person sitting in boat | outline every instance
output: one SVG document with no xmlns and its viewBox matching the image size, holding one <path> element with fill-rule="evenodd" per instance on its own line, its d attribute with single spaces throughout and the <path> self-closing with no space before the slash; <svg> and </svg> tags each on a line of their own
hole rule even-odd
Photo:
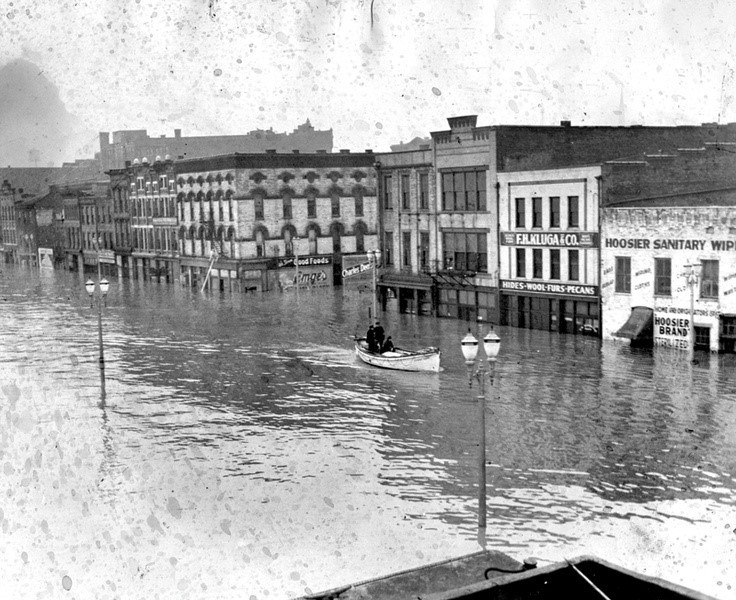
<svg viewBox="0 0 736 600">
<path fill-rule="evenodd" d="M 370 324 L 366 336 L 366 340 L 368 347 L 369 352 L 376 352 L 377 348 L 375 332 L 374 325 Z"/>
<path fill-rule="evenodd" d="M 376 322 L 374 330 L 377 349 L 376 351 L 381 352 L 383 345 L 385 337 L 384 329 L 380 324 L 380 322 Z"/>
<path fill-rule="evenodd" d="M 382 353 L 391 352 L 395 349 L 391 336 L 388 336 L 382 347 Z"/>
</svg>

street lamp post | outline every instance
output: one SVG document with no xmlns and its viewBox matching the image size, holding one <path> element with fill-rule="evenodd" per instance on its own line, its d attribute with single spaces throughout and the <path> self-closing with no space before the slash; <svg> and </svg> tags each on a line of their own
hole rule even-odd
<svg viewBox="0 0 736 600">
<path fill-rule="evenodd" d="M 500 350 L 500 337 L 491 329 L 483 338 L 483 347 L 489 367 L 489 371 L 485 370 L 482 359 L 475 368 L 478 352 L 478 339 L 473 336 L 469 329 L 467 335 L 461 340 L 461 348 L 469 374 L 469 385 L 472 389 L 473 377 L 477 378 L 479 385 L 478 403 L 479 411 L 479 453 L 478 457 L 479 481 L 478 500 L 479 504 L 478 525 L 481 529 L 486 529 L 486 437 L 485 414 L 485 378 L 488 373 L 491 388 L 493 384 L 496 358 Z M 478 318 L 478 335 L 481 336 L 482 319 Z"/>
<path fill-rule="evenodd" d="M 381 251 L 376 249 L 377 250 L 371 250 L 367 252 L 367 257 L 372 269 L 372 309 L 373 313 L 371 316 L 371 320 L 377 319 L 377 271 L 380 261 L 381 255 Z"/>
<path fill-rule="evenodd" d="M 98 307 L 98 332 L 99 354 L 99 363 L 101 387 L 101 394 L 103 403 L 106 397 L 105 380 L 105 368 L 102 323 L 102 307 L 107 295 L 109 288 L 109 283 L 106 278 L 98 279 L 98 286 L 99 292 L 95 295 L 95 282 L 90 278 L 85 285 L 91 303 L 90 307 L 92 308 L 96 299 Z"/>
<path fill-rule="evenodd" d="M 300 287 L 299 276 L 299 255 L 297 245 L 298 237 L 294 237 L 292 240 L 292 244 L 294 256 L 295 272 L 295 281 L 297 298 L 298 300 Z"/>
<path fill-rule="evenodd" d="M 690 290 L 690 312 L 689 314 L 690 322 L 689 348 L 691 360 L 694 355 L 695 343 L 694 306 L 694 291 L 699 281 L 699 276 L 697 269 L 701 267 L 701 263 L 691 263 L 684 266 L 690 270 L 683 274 L 686 279 L 686 283 Z"/>
</svg>

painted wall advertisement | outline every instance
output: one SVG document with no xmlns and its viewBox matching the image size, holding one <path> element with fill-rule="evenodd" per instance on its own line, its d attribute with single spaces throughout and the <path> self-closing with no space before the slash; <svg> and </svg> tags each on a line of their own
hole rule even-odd
<svg viewBox="0 0 736 600">
<path fill-rule="evenodd" d="M 302 256 L 298 257 L 284 257 L 278 259 L 278 284 L 282 290 L 296 288 L 297 276 L 296 260 L 298 260 L 298 280 L 300 288 L 319 287 L 327 287 L 332 286 L 332 257 L 326 256 Z"/>
<path fill-rule="evenodd" d="M 544 294 L 577 296 L 589 298 L 597 297 L 598 293 L 598 286 L 577 284 L 540 282 L 508 280 L 500 280 L 500 290 L 505 291 L 532 292 Z"/>
</svg>

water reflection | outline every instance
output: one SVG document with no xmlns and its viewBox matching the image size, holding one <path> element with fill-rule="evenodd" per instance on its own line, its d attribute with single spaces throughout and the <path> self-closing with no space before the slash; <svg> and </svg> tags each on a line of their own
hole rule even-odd
<svg viewBox="0 0 736 600">
<path fill-rule="evenodd" d="M 660 503 L 712 502 L 714 506 L 733 507 L 735 357 L 703 355 L 692 365 L 684 354 L 658 347 L 655 353 L 588 338 L 565 337 L 538 331 L 498 328 L 504 343 L 489 396 L 487 417 L 489 513 L 487 534 L 476 531 L 477 408 L 458 346 L 468 324 L 406 315 L 386 315 L 381 321 L 400 346 L 440 346 L 443 370 L 437 376 L 376 370 L 356 361 L 350 336 L 365 329 L 368 296 L 337 289 L 284 294 L 211 297 L 183 289 L 136 281 L 117 282 L 111 288 L 104 319 L 108 398 L 100 404 L 95 313 L 89 310 L 82 278 L 60 272 L 42 276 L 9 268 L 0 281 L 3 301 L 0 366 L 19 375 L 2 389 L 6 399 L 14 397 L 10 384 L 22 388 L 24 377 L 40 377 L 44 387 L 25 410 L 43 421 L 49 404 L 59 403 L 50 422 L 73 423 L 80 437 L 43 437 L 44 453 L 60 440 L 72 463 L 66 481 L 81 509 L 72 513 L 121 534 L 90 540 L 83 531 L 73 535 L 79 545 L 131 548 L 139 572 L 157 572 L 164 582 L 185 562 L 201 574 L 209 548 L 214 568 L 239 572 L 233 561 L 246 561 L 261 574 L 283 559 L 301 575 L 290 589 L 276 570 L 270 577 L 248 576 L 236 589 L 263 596 L 263 589 L 297 593 L 376 575 L 396 567 L 399 556 L 403 567 L 473 550 L 477 544 L 533 554 L 612 538 L 634 518 L 643 526 L 703 526 L 703 511 L 688 514 Z M 142 539 L 162 544 L 182 562 L 140 555 Z M 3 448 L 24 463 L 29 450 L 4 433 Z M 30 495 L 27 506 L 43 506 L 42 496 Z M 10 402 L 5 409 L 11 420 L 18 409 Z M 211 582 L 214 598 L 226 588 Z M 603 556 L 625 565 L 626 556 Z"/>
</svg>

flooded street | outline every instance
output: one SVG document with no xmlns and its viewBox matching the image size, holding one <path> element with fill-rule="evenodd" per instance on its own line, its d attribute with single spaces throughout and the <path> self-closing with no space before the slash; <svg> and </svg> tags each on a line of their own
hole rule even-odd
<svg viewBox="0 0 736 600">
<path fill-rule="evenodd" d="M 523 329 L 497 328 L 502 341 L 494 386 L 487 392 L 488 524 L 485 540 L 477 535 L 477 383 L 471 391 L 459 346 L 467 322 L 386 313 L 381 320 L 399 347 L 440 346 L 443 371 L 438 375 L 381 371 L 356 362 L 350 336 L 365 331 L 370 297 L 342 289 L 222 296 L 140 281 L 114 280 L 103 316 L 108 398 L 101 404 L 97 355 L 97 320 L 78 274 L 41 273 L 4 266 L 0 279 L 0 466 L 5 484 L 0 504 L 2 574 L 10 597 L 59 597 L 65 589 L 75 598 L 288 598 L 474 551 L 482 544 L 520 559 L 535 555 L 541 565 L 586 553 L 726 599 L 736 595 L 736 356 L 699 354 L 691 366 L 686 353 L 657 347 L 656 352 L 631 349 L 628 345 Z"/>
</svg>

